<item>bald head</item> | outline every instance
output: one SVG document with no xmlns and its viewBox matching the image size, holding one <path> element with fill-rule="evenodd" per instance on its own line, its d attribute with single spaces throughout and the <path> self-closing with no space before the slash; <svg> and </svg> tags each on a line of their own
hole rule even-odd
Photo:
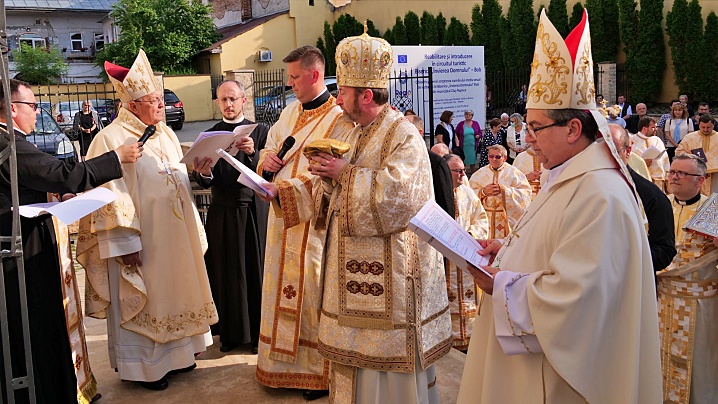
<svg viewBox="0 0 718 404">
<path fill-rule="evenodd" d="M 608 124 L 611 133 L 611 137 L 618 152 L 618 154 L 622 161 L 627 165 L 628 163 L 628 158 L 631 152 L 631 139 L 629 135 L 627 130 L 619 125 L 615 124 Z"/>
<path fill-rule="evenodd" d="M 442 157 L 448 154 L 450 154 L 450 151 L 448 147 L 445 143 L 436 143 L 431 149 L 431 151 L 437 154 Z"/>
</svg>

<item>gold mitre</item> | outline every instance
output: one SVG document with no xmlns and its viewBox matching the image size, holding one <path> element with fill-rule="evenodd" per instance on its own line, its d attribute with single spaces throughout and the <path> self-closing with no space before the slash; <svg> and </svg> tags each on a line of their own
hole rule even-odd
<svg viewBox="0 0 718 404">
<path fill-rule="evenodd" d="M 565 41 L 547 17 L 544 8 L 541 13 L 537 34 L 526 108 L 537 109 L 571 109 L 596 110 L 592 55 L 588 18 L 585 9 L 581 21 L 567 37 Z"/>
<path fill-rule="evenodd" d="M 337 82 L 339 86 L 370 88 L 388 88 L 388 82 L 393 59 L 392 49 L 388 42 L 380 38 L 371 37 L 367 33 L 367 26 L 365 21 L 363 35 L 345 38 L 337 46 L 335 55 Z"/>
<path fill-rule="evenodd" d="M 161 90 L 161 86 L 157 83 L 152 69 L 144 51 L 140 48 L 139 53 L 131 67 L 127 68 L 105 61 L 104 67 L 110 80 L 123 103 L 129 102 L 140 98 L 148 94 Z"/>
</svg>

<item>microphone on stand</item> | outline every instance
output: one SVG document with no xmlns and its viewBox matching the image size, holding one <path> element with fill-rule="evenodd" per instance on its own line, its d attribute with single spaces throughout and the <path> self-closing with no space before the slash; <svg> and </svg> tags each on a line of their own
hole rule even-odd
<svg viewBox="0 0 718 404">
<path fill-rule="evenodd" d="M 295 137 L 289 136 L 284 142 L 281 147 L 281 148 L 277 154 L 277 156 L 280 160 L 283 159 L 287 152 L 294 146 L 295 142 Z M 263 170 L 262 177 L 268 181 L 272 181 L 275 174 L 274 172 L 270 172 L 266 170 Z"/>
<path fill-rule="evenodd" d="M 143 134 L 139 139 L 138 142 L 144 143 L 155 133 L 156 129 L 157 128 L 153 125 L 148 125 Z"/>
</svg>

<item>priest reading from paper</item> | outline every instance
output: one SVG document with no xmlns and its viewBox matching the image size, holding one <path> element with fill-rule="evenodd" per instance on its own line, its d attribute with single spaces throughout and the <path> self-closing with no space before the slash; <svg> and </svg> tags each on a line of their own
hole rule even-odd
<svg viewBox="0 0 718 404">
<path fill-rule="evenodd" d="M 493 257 L 492 266 L 482 267 L 494 275 L 493 279 L 474 268 L 472 272 L 478 286 L 488 295 L 474 325 L 457 403 L 662 403 L 656 292 L 644 216 L 630 176 L 624 164 L 620 162 L 605 119 L 596 109 L 588 18 L 585 10 L 581 22 L 564 41 L 542 9 L 537 35 L 527 102 L 527 142 L 548 172 L 542 175 L 542 188 L 509 235 L 502 240 L 484 240 L 481 254 Z"/>
</svg>

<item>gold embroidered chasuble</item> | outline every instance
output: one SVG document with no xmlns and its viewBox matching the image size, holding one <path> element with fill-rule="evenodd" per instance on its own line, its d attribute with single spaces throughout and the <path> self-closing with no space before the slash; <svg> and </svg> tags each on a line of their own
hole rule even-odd
<svg viewBox="0 0 718 404">
<path fill-rule="evenodd" d="M 665 182 L 667 173 L 670 169 L 670 161 L 666 152 L 660 158 L 655 161 L 648 167 L 651 177 L 652 182 L 661 189 L 665 194 Z M 665 150 L 664 142 L 656 136 L 645 137 L 640 133 L 633 135 L 633 151 L 640 156 L 648 148 L 652 146 L 660 150 Z"/>
<path fill-rule="evenodd" d="M 89 404 L 97 393 L 97 384 L 90 365 L 83 320 L 80 296 L 70 245 L 68 226 L 53 216 L 53 222 L 57 239 L 58 253 L 66 323 L 70 343 L 77 382 L 77 401 L 81 404 Z"/>
<path fill-rule="evenodd" d="M 502 238 L 507 236 L 531 202 L 532 189 L 525 175 L 519 169 L 505 162 L 497 171 L 489 165 L 482 167 L 471 176 L 469 184 L 479 197 L 489 218 L 489 238 Z M 484 196 L 481 192 L 484 187 L 494 183 L 500 184 L 501 192 L 499 196 Z"/>
<path fill-rule="evenodd" d="M 707 158 L 706 164 L 707 166 L 707 173 L 706 178 L 701 189 L 702 194 L 708 196 L 718 191 L 718 132 L 714 131 L 708 136 L 704 136 L 698 131 L 689 133 L 685 136 L 676 149 L 676 154 L 691 154 L 691 150 L 702 148 Z"/>
<path fill-rule="evenodd" d="M 664 403 L 718 403 L 718 391 L 715 386 L 718 375 L 718 346 L 715 339 L 718 334 L 718 271 L 716 265 L 718 258 L 718 252 L 710 239 L 691 232 L 686 232 L 682 228 L 708 198 L 702 194 L 700 200 L 692 205 L 678 203 L 673 196 L 669 196 L 673 207 L 676 240 L 678 252 L 670 266 L 658 274 L 658 294 Z"/>
<path fill-rule="evenodd" d="M 86 310 L 89 316 L 106 318 L 106 309 L 110 304 L 109 265 L 119 265 L 121 272 L 118 302 L 112 302 L 120 307 L 120 323 L 122 328 L 144 336 L 158 343 L 164 343 L 209 332 L 209 326 L 218 320 L 208 281 L 203 255 L 207 248 L 205 232 L 194 202 L 185 165 L 180 163 L 182 153 L 176 135 L 161 121 L 154 135 L 145 143 L 142 157 L 134 164 L 123 164 L 123 177 L 102 185 L 118 195 L 118 199 L 80 220 L 77 252 L 78 260 L 86 269 Z M 88 158 L 100 155 L 121 145 L 136 142 L 147 126 L 126 109 L 121 109 L 115 121 L 100 132 L 93 141 L 88 152 Z M 120 256 L 139 251 L 143 266 L 123 266 Z"/>
<path fill-rule="evenodd" d="M 518 154 L 513 163 L 513 166 L 526 175 L 534 171 L 544 171 L 542 164 L 538 160 L 538 158 L 533 150 L 529 148 L 523 152 Z M 532 189 L 531 200 L 535 199 L 537 194 L 541 188 L 540 177 L 533 181 L 527 179 Z"/>
<path fill-rule="evenodd" d="M 499 252 L 493 265 L 504 271 L 516 271 L 525 276 L 527 305 L 536 338 L 543 352 L 506 355 L 497 338 L 497 316 L 508 317 L 505 305 L 487 296 L 476 319 L 460 388 L 458 403 L 657 403 L 661 400 L 657 310 L 651 256 L 641 212 L 632 191 L 619 173 L 615 159 L 610 155 L 605 143 L 594 143 L 574 158 L 547 188 L 542 189 Z M 594 247 L 598 239 L 601 243 L 600 248 Z M 617 239 L 616 234 L 626 235 Z"/>
<path fill-rule="evenodd" d="M 333 96 L 317 109 L 304 111 L 298 101 L 285 108 L 276 124 L 271 128 L 257 168 L 260 174 L 263 169 L 263 159 L 267 152 L 277 153 L 286 138 L 291 135 L 296 139 L 295 145 L 284 158 L 285 164 L 276 175 L 274 181 L 278 189 L 278 196 L 273 202 L 269 213 L 262 296 L 262 305 L 257 372 L 258 381 L 267 386 L 273 387 L 307 389 L 328 389 L 329 363 L 317 352 L 317 340 L 321 302 L 322 273 L 321 264 L 325 233 L 310 233 L 309 222 L 313 213 L 312 182 L 307 159 L 301 152 L 304 145 L 312 140 L 330 137 L 338 137 L 337 133 L 350 131 L 354 125 L 343 118 L 341 109 L 336 104 Z"/>
<path fill-rule="evenodd" d="M 478 314 L 482 291 L 477 287 L 471 274 L 447 260 L 446 279 L 447 291 L 452 322 L 453 347 L 462 350 L 467 350 L 472 332 L 474 319 Z M 455 218 L 458 223 L 476 239 L 486 239 L 488 235 L 488 217 L 479 199 L 471 188 L 467 184 L 463 184 L 454 189 Z"/>
<path fill-rule="evenodd" d="M 334 188 L 328 192 L 317 191 L 315 207 L 327 207 L 320 201 L 329 199 L 328 212 L 320 211 L 312 225 L 321 227 L 321 218 L 325 217 L 328 231 L 324 272 L 324 290 L 319 335 L 319 352 L 342 369 L 352 369 L 355 378 L 357 368 L 391 372 L 413 373 L 420 369 L 426 369 L 451 349 L 451 320 L 447 299 L 443 260 L 440 254 L 406 228 L 409 221 L 433 195 L 432 175 L 425 144 L 414 126 L 387 105 L 368 127 L 356 127 L 342 139 L 353 145 L 348 163 L 342 171 Z"/>
</svg>

